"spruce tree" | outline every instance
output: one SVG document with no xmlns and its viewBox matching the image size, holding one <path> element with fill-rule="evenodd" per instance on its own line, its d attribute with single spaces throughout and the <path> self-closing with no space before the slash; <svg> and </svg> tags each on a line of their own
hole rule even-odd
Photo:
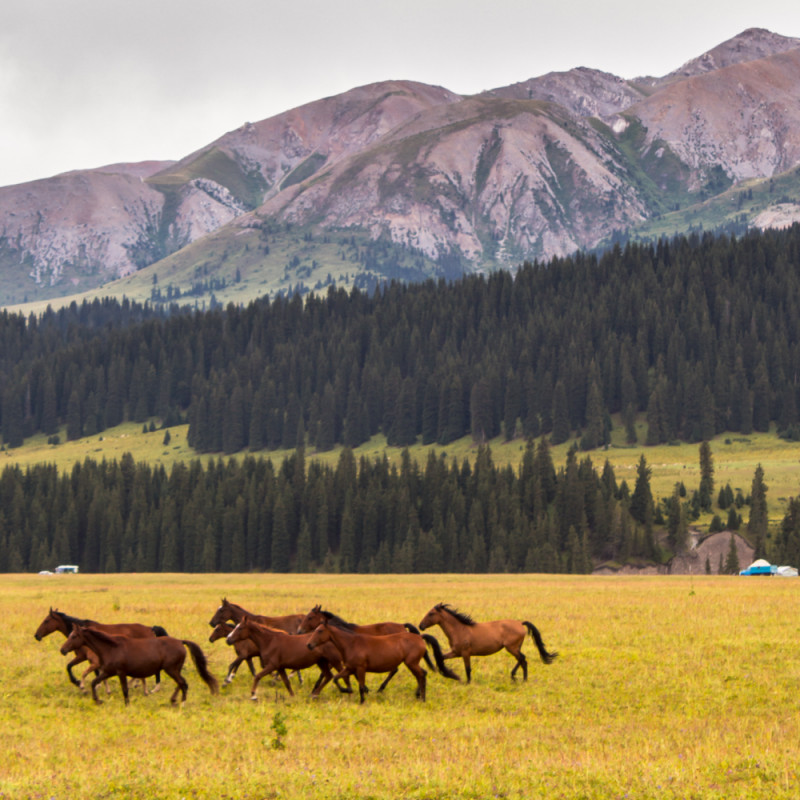
<svg viewBox="0 0 800 800">
<path fill-rule="evenodd" d="M 700 481 L 698 493 L 699 499 L 699 504 L 702 511 L 708 512 L 712 509 L 714 485 L 714 471 L 713 460 L 710 446 L 707 441 L 703 441 L 700 446 L 699 454 L 700 464 Z"/>
<path fill-rule="evenodd" d="M 766 495 L 768 488 L 764 481 L 764 473 L 760 462 L 755 471 L 751 489 L 750 514 L 748 524 L 748 534 L 755 549 L 754 558 L 762 558 L 766 557 L 766 542 L 768 531 L 768 511 Z"/>
</svg>

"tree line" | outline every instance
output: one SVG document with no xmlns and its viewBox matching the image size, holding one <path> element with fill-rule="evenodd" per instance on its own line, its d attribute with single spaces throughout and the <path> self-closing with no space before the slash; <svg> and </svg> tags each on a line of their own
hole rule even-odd
<svg viewBox="0 0 800 800">
<path fill-rule="evenodd" d="M 654 525 L 670 525 L 662 513 L 670 504 L 654 501 L 649 486 L 650 470 L 642 458 L 633 490 L 618 480 L 607 460 L 599 472 L 589 457 L 571 449 L 565 465 L 556 471 L 546 438 L 527 443 L 519 469 L 494 464 L 489 446 L 480 446 L 473 463 L 433 453 L 420 465 L 404 449 L 395 457 L 358 458 L 345 447 L 334 466 L 306 460 L 302 447 L 277 465 L 260 456 L 175 464 L 171 470 L 136 462 L 126 453 L 119 462 L 86 460 L 60 474 L 54 465 L 8 466 L 0 474 L 0 572 L 36 571 L 74 562 L 87 572 L 243 572 L 248 570 L 355 572 L 590 572 L 598 559 L 663 561 L 670 547 L 681 548 L 679 527 L 669 528 L 671 539 L 658 544 Z"/>
<path fill-rule="evenodd" d="M 706 440 L 724 431 L 767 430 L 772 421 L 786 437 L 799 438 L 800 312 L 800 226 L 788 230 L 750 233 L 742 237 L 691 236 L 614 248 L 603 255 L 583 254 L 504 272 L 408 285 L 393 282 L 370 293 L 329 287 L 325 296 L 283 297 L 201 312 L 173 308 L 170 313 L 126 302 L 96 301 L 34 317 L 0 314 L 0 429 L 5 447 L 17 446 L 34 431 L 54 434 L 65 426 L 68 438 L 92 435 L 125 420 L 189 421 L 189 442 L 198 453 L 227 453 L 307 446 L 324 452 L 339 443 L 353 448 L 380 432 L 392 447 L 420 442 L 446 444 L 467 434 L 482 442 L 497 436 L 529 438 L 546 434 L 556 444 L 577 433 L 582 449 L 589 451 L 608 441 L 612 415 L 618 414 L 632 442 L 636 414 L 647 414 L 647 443 Z"/>
</svg>

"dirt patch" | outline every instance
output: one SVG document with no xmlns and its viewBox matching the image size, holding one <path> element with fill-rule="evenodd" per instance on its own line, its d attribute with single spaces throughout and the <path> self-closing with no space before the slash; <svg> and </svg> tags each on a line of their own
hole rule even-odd
<svg viewBox="0 0 800 800">
<path fill-rule="evenodd" d="M 729 531 L 725 531 L 701 537 L 692 534 L 691 541 L 693 548 L 686 553 L 676 556 L 671 560 L 669 574 L 705 574 L 707 565 L 711 574 L 719 574 L 721 565 L 723 568 L 729 552 L 731 535 L 735 540 L 739 569 L 744 569 L 751 564 L 754 559 L 754 548 L 741 536 L 737 533 Z"/>
</svg>

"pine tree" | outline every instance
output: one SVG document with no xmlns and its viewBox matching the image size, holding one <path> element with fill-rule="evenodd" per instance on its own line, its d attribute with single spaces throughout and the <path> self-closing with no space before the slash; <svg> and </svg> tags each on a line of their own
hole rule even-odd
<svg viewBox="0 0 800 800">
<path fill-rule="evenodd" d="M 724 572 L 727 574 L 731 574 L 735 575 L 739 573 L 740 567 L 736 545 L 735 534 L 731 533 L 729 540 L 729 546 L 724 566 Z"/>
<path fill-rule="evenodd" d="M 706 512 L 710 512 L 712 508 L 714 485 L 714 471 L 713 460 L 710 446 L 707 441 L 703 441 L 700 446 L 699 456 L 700 460 L 700 472 L 701 476 L 698 493 L 700 508 Z"/>
<path fill-rule="evenodd" d="M 550 439 L 553 445 L 561 444 L 569 439 L 570 433 L 570 425 L 568 412 L 566 388 L 563 380 L 559 379 L 555 386 L 553 397 L 552 410 L 552 431 Z"/>
<path fill-rule="evenodd" d="M 651 469 L 647 465 L 645 457 L 641 454 L 637 469 L 637 478 L 633 494 L 631 495 L 630 512 L 634 519 L 642 524 L 652 526 L 654 511 L 653 499 L 650 486 Z"/>
<path fill-rule="evenodd" d="M 755 550 L 754 558 L 762 558 L 766 556 L 766 542 L 768 531 L 768 512 L 766 495 L 768 488 L 764 481 L 764 471 L 759 462 L 754 475 L 751 491 L 750 514 L 748 524 L 748 534 Z"/>
</svg>

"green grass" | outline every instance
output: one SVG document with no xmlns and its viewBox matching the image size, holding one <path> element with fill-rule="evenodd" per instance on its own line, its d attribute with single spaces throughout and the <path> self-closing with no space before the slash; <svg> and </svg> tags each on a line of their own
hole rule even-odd
<svg viewBox="0 0 800 800">
<path fill-rule="evenodd" d="M 3 727 L 6 733 L 0 792 L 7 797 L 222 798 L 556 798 L 795 798 L 800 752 L 800 722 L 794 711 L 800 680 L 800 642 L 794 602 L 798 585 L 794 580 L 721 577 L 413 576 L 283 576 L 267 575 L 148 575 L 6 576 L 0 588 L 0 612 L 4 618 Z M 558 658 L 550 667 L 541 664 L 529 639 L 524 648 L 529 660 L 529 682 L 510 682 L 511 657 L 505 653 L 473 660 L 473 682 L 469 686 L 429 674 L 427 703 L 414 700 L 414 681 L 403 669 L 380 697 L 374 693 L 379 677 L 367 678 L 373 689 L 363 706 L 327 687 L 318 702 L 309 700 L 311 673 L 294 698 L 263 681 L 258 704 L 249 700 L 250 681 L 242 671 L 231 685 L 212 698 L 189 662 L 184 670 L 191 689 L 183 709 L 170 708 L 166 689 L 148 698 L 133 690 L 127 709 L 113 680 L 111 696 L 98 708 L 67 681 L 60 633 L 37 643 L 32 634 L 51 606 L 104 621 L 139 621 L 164 625 L 170 633 L 199 642 L 209 656 L 212 671 L 220 678 L 232 656 L 224 642 L 208 644 L 208 622 L 222 596 L 260 613 L 279 614 L 306 610 L 318 602 L 354 621 L 418 621 L 435 602 L 448 601 L 480 620 L 511 618 L 531 620 Z M 276 711 L 285 723 L 284 749 L 274 749 Z M 462 663 L 450 663 L 463 676 Z"/>
</svg>

